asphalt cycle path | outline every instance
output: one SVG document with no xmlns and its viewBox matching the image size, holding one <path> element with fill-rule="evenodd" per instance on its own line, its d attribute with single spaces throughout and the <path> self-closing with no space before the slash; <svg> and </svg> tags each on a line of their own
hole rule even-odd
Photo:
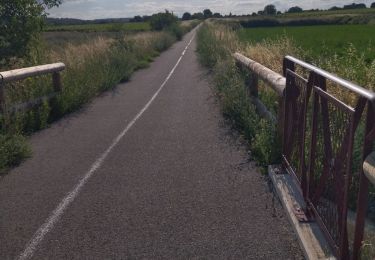
<svg viewBox="0 0 375 260">
<path fill-rule="evenodd" d="M 205 71 L 197 62 L 195 29 L 167 51 L 161 54 L 148 68 L 136 72 L 129 82 L 117 86 L 115 90 L 101 95 L 83 109 L 62 119 L 47 129 L 37 133 L 30 138 L 33 151 L 32 157 L 0 179 L 0 259 L 229 259 L 301 259 L 302 255 L 295 236 L 279 204 L 270 190 L 265 179 L 248 159 L 248 153 L 238 137 L 234 137 L 222 116 Z"/>
</svg>

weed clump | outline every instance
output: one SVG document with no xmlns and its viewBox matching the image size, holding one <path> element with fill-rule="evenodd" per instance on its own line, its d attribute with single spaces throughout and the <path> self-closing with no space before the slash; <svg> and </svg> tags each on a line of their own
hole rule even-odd
<svg viewBox="0 0 375 260">
<path fill-rule="evenodd" d="M 245 82 L 247 75 L 237 67 L 233 60 L 232 55 L 234 52 L 244 48 L 237 39 L 235 33 L 224 25 L 212 24 L 207 23 L 203 25 L 198 33 L 198 50 L 199 58 L 202 64 L 211 69 L 218 96 L 220 100 L 223 114 L 231 121 L 233 126 L 248 140 L 253 155 L 260 165 L 265 167 L 270 164 L 277 163 L 280 161 L 280 144 L 275 125 L 259 117 L 254 106 L 251 102 Z"/>
</svg>

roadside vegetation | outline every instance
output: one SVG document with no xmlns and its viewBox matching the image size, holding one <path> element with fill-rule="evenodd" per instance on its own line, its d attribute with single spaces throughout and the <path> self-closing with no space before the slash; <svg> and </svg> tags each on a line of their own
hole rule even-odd
<svg viewBox="0 0 375 260">
<path fill-rule="evenodd" d="M 373 30 L 372 25 L 342 25 L 328 26 L 253 28 L 249 29 L 243 28 L 237 22 L 218 20 L 204 23 L 198 34 L 198 51 L 201 63 L 211 70 L 218 97 L 220 101 L 224 115 L 232 122 L 234 126 L 248 141 L 252 156 L 264 170 L 267 165 L 280 163 L 280 154 L 281 146 L 275 125 L 257 115 L 248 97 L 247 90 L 251 77 L 247 72 L 236 66 L 232 54 L 237 51 L 273 70 L 282 74 L 282 63 L 284 55 L 291 55 L 314 64 L 341 77 L 357 83 L 369 89 L 375 90 L 375 62 L 374 50 L 371 44 L 373 39 Z M 355 138 L 353 171 L 354 175 L 349 200 L 349 206 L 354 212 L 356 205 L 356 201 L 358 189 L 358 172 L 361 166 L 361 158 L 364 126 L 362 122 Z M 277 97 L 270 88 L 266 88 L 261 82 L 259 93 L 261 100 L 273 114 L 277 115 L 278 101 Z M 328 90 L 345 102 L 353 105 L 354 97 L 347 91 L 332 87 Z M 374 255 L 375 235 L 370 238 L 366 238 L 366 248 L 363 256 Z M 375 189 L 371 188 L 370 195 L 370 217 L 374 219 Z M 349 29 L 352 35 L 348 34 L 345 39 L 343 32 Z M 304 38 L 301 30 L 305 30 Z M 354 30 L 354 28 L 358 28 L 359 32 Z"/>
<path fill-rule="evenodd" d="M 0 118 L 1 122 L 0 137 L 0 173 L 5 173 L 8 168 L 18 164 L 25 158 L 31 155 L 31 151 L 27 143 L 27 136 L 38 130 L 45 128 L 54 121 L 78 109 L 102 92 L 113 89 L 118 83 L 127 81 L 135 70 L 146 67 L 151 61 L 199 23 L 195 20 L 181 23 L 172 13 L 167 12 L 153 15 L 147 23 L 116 24 L 118 31 L 113 30 L 114 24 L 88 25 L 79 25 L 83 31 L 72 29 L 72 25 L 68 25 L 63 29 L 59 27 L 54 27 L 60 32 L 52 31 L 51 27 L 47 28 L 48 33 L 41 30 L 31 31 L 28 37 L 20 46 L 12 44 L 24 36 L 23 30 L 29 30 L 17 24 L 14 25 L 21 34 L 13 34 L 10 30 L 5 41 L 0 42 L 1 46 L 13 51 L 9 55 L 1 57 L 1 71 L 50 63 L 61 62 L 65 63 L 66 69 L 62 73 L 62 92 L 50 102 L 45 101 L 40 105 L 28 111 L 18 111 L 14 113 L 3 113 Z M 51 75 L 31 78 L 26 80 L 5 85 L 5 91 L 6 109 L 53 92 Z M 42 4 L 32 0 L 28 0 L 38 12 L 33 14 L 33 25 L 38 22 L 43 29 L 42 18 L 46 7 L 59 4 L 59 2 L 48 1 Z M 10 1 L 8 7 L 16 12 L 22 6 L 22 1 Z M 152 20 L 158 20 L 160 26 L 156 28 L 153 24 Z M 135 32 L 133 28 L 142 28 L 140 32 Z M 31 6 L 26 4 L 24 11 Z M 0 10 L 1 18 L 5 15 Z"/>
<path fill-rule="evenodd" d="M 220 23 L 210 22 L 203 25 L 198 33 L 198 52 L 201 63 L 208 67 L 212 72 L 214 82 L 217 88 L 218 97 L 221 101 L 223 113 L 249 142 L 253 157 L 258 161 L 259 165 L 265 167 L 269 165 L 280 161 L 280 145 L 275 125 L 268 121 L 259 117 L 256 112 L 248 97 L 246 84 L 250 81 L 251 76 L 237 67 L 231 55 L 236 51 L 240 51 L 247 56 L 251 57 L 261 63 L 265 63 L 272 69 L 279 72 L 282 71 L 281 63 L 275 62 L 288 53 L 298 54 L 301 51 L 293 45 L 288 39 L 284 39 L 280 42 L 270 42 L 260 45 L 251 45 L 240 42 L 237 35 L 230 26 Z M 273 93 L 260 85 L 260 97 L 275 113 L 277 108 L 275 97 Z"/>
</svg>

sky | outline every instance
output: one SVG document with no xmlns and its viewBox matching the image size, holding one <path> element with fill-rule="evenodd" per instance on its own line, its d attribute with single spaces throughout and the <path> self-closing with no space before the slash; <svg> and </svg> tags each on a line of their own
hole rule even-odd
<svg viewBox="0 0 375 260">
<path fill-rule="evenodd" d="M 349 1 L 329 0 L 279 0 L 267 2 L 262 0 L 171 0 L 148 0 L 144 1 L 128 0 L 63 0 L 63 3 L 58 7 L 53 8 L 48 11 L 50 17 L 65 18 L 91 19 L 110 18 L 120 18 L 133 17 L 136 15 L 150 15 L 154 13 L 161 12 L 167 9 L 180 16 L 185 12 L 200 12 L 207 8 L 214 12 L 218 12 L 222 14 L 228 14 L 230 13 L 239 15 L 244 14 L 250 14 L 259 10 L 263 10 L 264 6 L 268 4 L 274 4 L 278 10 L 284 11 L 293 6 L 299 6 L 305 9 L 327 9 L 333 6 L 342 6 L 345 4 L 353 3 L 353 0 Z M 375 0 L 364 0 L 355 3 L 364 3 L 368 6 Z"/>
</svg>

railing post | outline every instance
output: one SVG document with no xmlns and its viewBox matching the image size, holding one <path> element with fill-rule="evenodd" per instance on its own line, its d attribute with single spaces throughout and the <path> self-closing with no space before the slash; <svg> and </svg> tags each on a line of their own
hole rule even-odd
<svg viewBox="0 0 375 260">
<path fill-rule="evenodd" d="M 5 111 L 5 95 L 3 79 L 1 75 L 0 73 L 0 76 L 0 104 L 0 113 L 4 113 Z"/>
<path fill-rule="evenodd" d="M 353 259 L 360 259 L 360 251 L 362 243 L 364 237 L 364 233 L 365 221 L 368 203 L 368 197 L 369 181 L 367 177 L 366 177 L 362 167 L 360 174 L 360 182 L 358 198 L 357 203 L 357 214 L 356 218 L 354 239 L 353 248 Z M 372 151 L 373 147 L 373 140 L 368 140 L 369 134 L 374 130 L 375 118 L 375 108 L 373 102 L 368 102 L 368 109 L 366 123 L 366 128 L 364 144 L 363 153 L 363 162 L 366 158 Z"/>
<path fill-rule="evenodd" d="M 282 96 L 279 97 L 278 106 L 278 114 L 277 123 L 279 138 L 282 139 L 280 143 L 283 147 L 284 141 L 284 136 L 285 112 L 286 111 L 285 108 L 285 88 L 282 95 Z"/>
<path fill-rule="evenodd" d="M 249 87 L 249 92 L 251 96 L 258 98 L 258 93 L 259 81 L 258 77 L 254 72 L 253 74 L 252 72 L 251 77 L 250 83 L 248 87 Z"/>
<path fill-rule="evenodd" d="M 53 87 L 56 93 L 57 92 L 61 92 L 62 88 L 61 79 L 60 73 L 58 72 L 53 72 L 52 75 Z"/>
<path fill-rule="evenodd" d="M 290 116 L 287 114 L 291 112 L 289 106 L 288 108 L 289 93 L 290 89 L 294 86 L 291 86 L 291 82 L 288 82 L 287 71 L 288 69 L 294 72 L 295 70 L 295 66 L 293 62 L 291 62 L 284 57 L 283 62 L 283 75 L 286 79 L 286 82 L 284 90 L 282 94 L 279 98 L 278 119 L 278 133 L 280 134 L 282 149 L 282 153 L 286 155 L 287 148 L 287 144 L 286 142 L 288 138 L 287 137 L 290 131 L 293 131 L 293 129 L 289 129 L 293 126 L 288 125 L 288 117 Z M 284 163 L 283 166 L 285 167 Z"/>
</svg>

